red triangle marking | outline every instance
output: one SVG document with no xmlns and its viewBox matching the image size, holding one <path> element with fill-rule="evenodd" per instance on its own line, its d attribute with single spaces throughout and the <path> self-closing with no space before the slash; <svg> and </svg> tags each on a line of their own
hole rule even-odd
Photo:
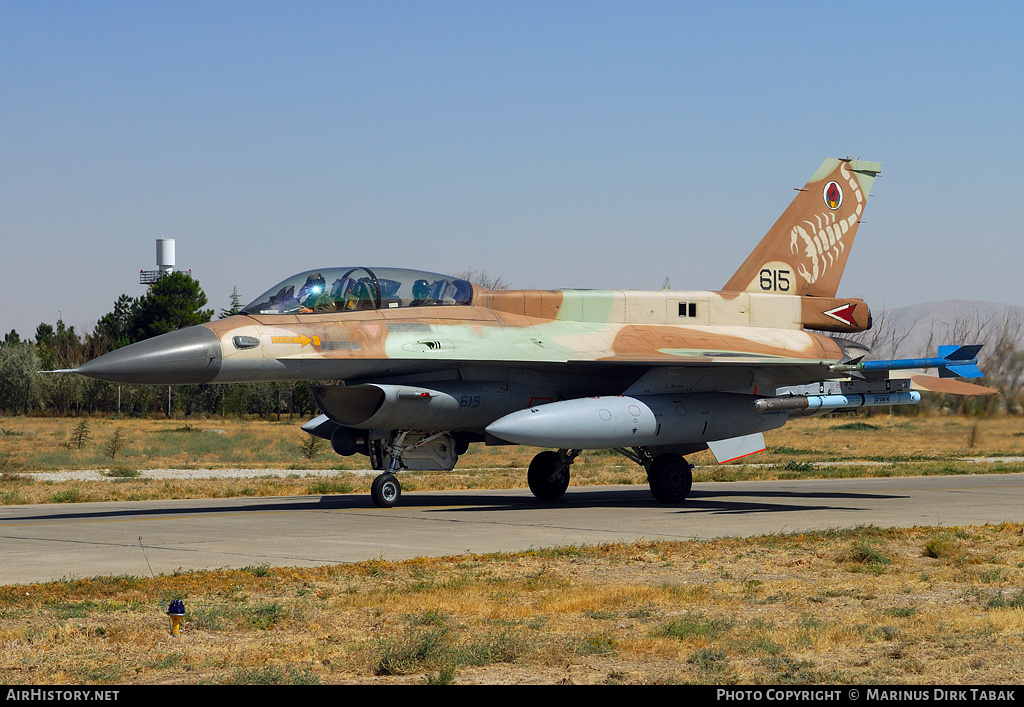
<svg viewBox="0 0 1024 707">
<path fill-rule="evenodd" d="M 848 303 L 824 312 L 824 314 L 849 326 L 854 326 L 853 312 L 857 305 Z"/>
</svg>

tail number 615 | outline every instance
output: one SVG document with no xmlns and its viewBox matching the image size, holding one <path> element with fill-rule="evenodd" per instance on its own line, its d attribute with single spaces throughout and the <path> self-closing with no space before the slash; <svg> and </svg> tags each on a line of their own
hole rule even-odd
<svg viewBox="0 0 1024 707">
<path fill-rule="evenodd" d="M 765 268 L 760 270 L 759 277 L 759 285 L 762 290 L 767 291 L 788 292 L 790 288 L 790 271 L 782 269 L 778 270 Z"/>
</svg>

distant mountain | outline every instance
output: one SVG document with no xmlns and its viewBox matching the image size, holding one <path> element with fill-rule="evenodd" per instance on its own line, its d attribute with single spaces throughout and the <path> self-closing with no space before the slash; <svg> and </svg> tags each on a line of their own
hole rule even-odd
<svg viewBox="0 0 1024 707">
<path fill-rule="evenodd" d="M 980 301 L 952 300 L 927 303 L 879 311 L 872 310 L 874 325 L 871 331 L 865 332 L 856 338 L 872 347 L 872 358 L 910 358 L 936 355 L 936 346 L 944 344 L 967 344 L 993 342 L 1006 324 L 1016 329 L 1017 346 L 1024 350 L 1024 307 Z"/>
</svg>

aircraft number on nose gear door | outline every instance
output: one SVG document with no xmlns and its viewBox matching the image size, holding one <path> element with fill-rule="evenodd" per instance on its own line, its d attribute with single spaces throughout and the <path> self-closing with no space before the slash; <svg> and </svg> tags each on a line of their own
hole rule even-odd
<svg viewBox="0 0 1024 707">
<path fill-rule="evenodd" d="M 776 270 L 765 268 L 760 271 L 759 276 L 759 284 L 762 290 L 787 292 L 790 288 L 789 271 L 784 269 Z"/>
</svg>

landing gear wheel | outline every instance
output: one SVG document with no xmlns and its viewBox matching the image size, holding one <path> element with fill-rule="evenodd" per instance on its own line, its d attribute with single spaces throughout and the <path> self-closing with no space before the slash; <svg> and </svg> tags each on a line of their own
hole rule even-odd
<svg viewBox="0 0 1024 707">
<path fill-rule="evenodd" d="M 391 473 L 385 473 L 376 477 L 373 482 L 371 488 L 371 497 L 375 505 L 382 508 L 389 508 L 394 506 L 399 500 L 401 493 L 401 487 L 399 482 L 395 475 Z"/>
<path fill-rule="evenodd" d="M 650 489 L 656 500 L 665 504 L 679 503 L 686 499 L 691 489 L 692 483 L 692 473 L 691 466 L 686 459 L 677 454 L 671 453 L 658 456 L 650 466 L 648 473 Z"/>
<path fill-rule="evenodd" d="M 570 464 L 565 461 L 559 452 L 551 451 L 545 451 L 536 455 L 530 464 L 528 471 L 528 481 L 529 487 L 534 496 L 542 500 L 556 500 L 564 494 L 568 486 L 570 478 Z"/>
</svg>

